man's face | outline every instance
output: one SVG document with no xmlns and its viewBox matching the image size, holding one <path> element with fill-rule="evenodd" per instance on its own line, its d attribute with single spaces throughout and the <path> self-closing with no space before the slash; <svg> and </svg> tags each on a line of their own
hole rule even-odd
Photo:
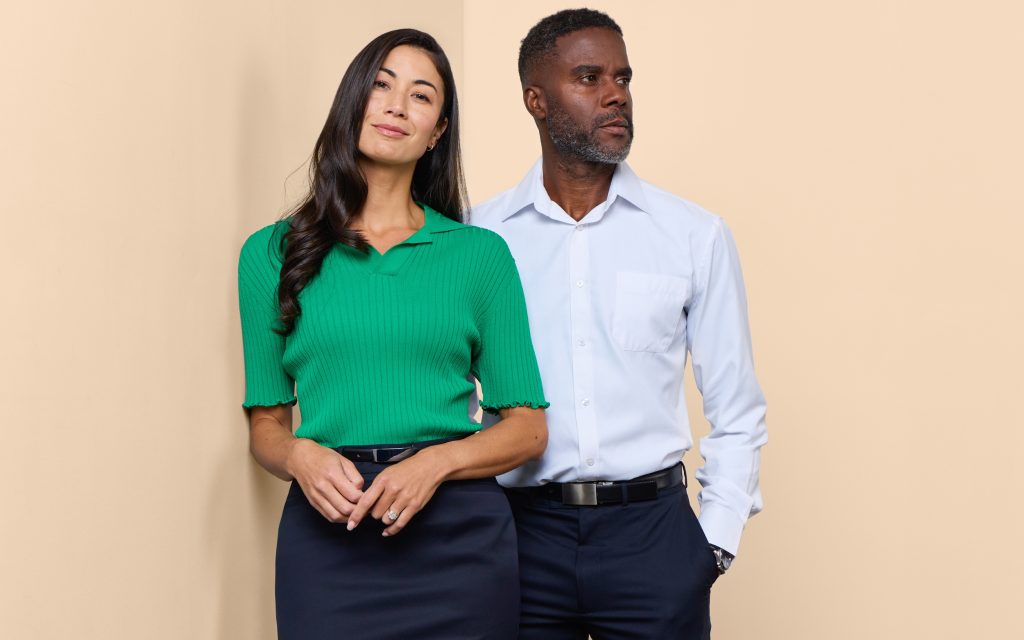
<svg viewBox="0 0 1024 640">
<path fill-rule="evenodd" d="M 564 36 L 557 41 L 557 48 L 546 68 L 538 76 L 546 98 L 546 126 L 553 145 L 561 154 L 592 162 L 614 164 L 623 161 L 628 155 L 633 138 L 632 103 L 629 87 L 632 75 L 623 39 L 611 29 L 589 28 Z"/>
</svg>

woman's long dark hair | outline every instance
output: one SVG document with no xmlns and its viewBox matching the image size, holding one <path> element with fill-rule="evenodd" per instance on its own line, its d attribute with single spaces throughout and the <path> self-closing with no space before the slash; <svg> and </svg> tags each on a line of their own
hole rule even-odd
<svg viewBox="0 0 1024 640">
<path fill-rule="evenodd" d="M 447 128 L 432 150 L 424 154 L 416 164 L 412 184 L 412 198 L 457 221 L 468 204 L 461 158 L 458 102 L 451 66 L 443 50 L 432 36 L 414 29 L 401 29 L 381 34 L 359 52 L 344 74 L 322 131 L 316 142 L 309 167 L 310 191 L 287 217 L 289 229 L 282 237 L 283 262 L 278 289 L 280 332 L 284 336 L 291 333 L 301 312 L 298 296 L 309 281 L 318 274 L 325 256 L 338 241 L 363 251 L 368 251 L 368 244 L 361 234 L 349 228 L 351 221 L 361 210 L 367 198 L 367 182 L 358 164 L 358 144 L 370 92 L 379 71 L 391 50 L 403 44 L 419 48 L 430 56 L 443 82 L 444 98 L 439 121 L 447 120 Z"/>
</svg>

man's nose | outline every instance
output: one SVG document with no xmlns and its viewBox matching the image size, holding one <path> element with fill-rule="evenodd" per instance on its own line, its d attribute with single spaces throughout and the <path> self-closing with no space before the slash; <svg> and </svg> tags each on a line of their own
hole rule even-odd
<svg viewBox="0 0 1024 640">
<path fill-rule="evenodd" d="M 613 81 L 608 84 L 603 96 L 602 106 L 609 107 L 623 107 L 628 105 L 630 100 L 630 94 L 627 86 L 616 81 Z"/>
</svg>

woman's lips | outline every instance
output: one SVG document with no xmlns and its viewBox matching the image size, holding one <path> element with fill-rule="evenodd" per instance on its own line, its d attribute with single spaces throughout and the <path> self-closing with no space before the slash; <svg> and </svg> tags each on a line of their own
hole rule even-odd
<svg viewBox="0 0 1024 640">
<path fill-rule="evenodd" d="M 403 137 L 409 134 L 398 128 L 388 125 L 378 124 L 374 124 L 373 127 L 382 134 L 389 137 Z"/>
</svg>

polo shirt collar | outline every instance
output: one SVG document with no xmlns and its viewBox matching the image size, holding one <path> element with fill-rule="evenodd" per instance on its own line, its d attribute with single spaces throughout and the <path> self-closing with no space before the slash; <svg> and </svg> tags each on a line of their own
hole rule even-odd
<svg viewBox="0 0 1024 640">
<path fill-rule="evenodd" d="M 549 197 L 543 185 L 543 174 L 542 159 L 538 159 L 524 179 L 513 189 L 509 201 L 509 207 L 502 219 L 504 221 L 519 213 L 531 205 L 539 212 L 551 218 L 567 217 Z M 597 219 L 620 197 L 642 211 L 650 213 L 649 204 L 645 196 L 642 183 L 626 162 L 620 162 L 613 175 L 606 202 L 598 205 L 592 213 L 597 213 Z"/>
<path fill-rule="evenodd" d="M 416 203 L 423 208 L 424 214 L 424 225 L 401 244 L 428 244 L 432 243 L 434 234 L 457 230 L 466 226 L 451 219 L 423 203 Z"/>
</svg>

